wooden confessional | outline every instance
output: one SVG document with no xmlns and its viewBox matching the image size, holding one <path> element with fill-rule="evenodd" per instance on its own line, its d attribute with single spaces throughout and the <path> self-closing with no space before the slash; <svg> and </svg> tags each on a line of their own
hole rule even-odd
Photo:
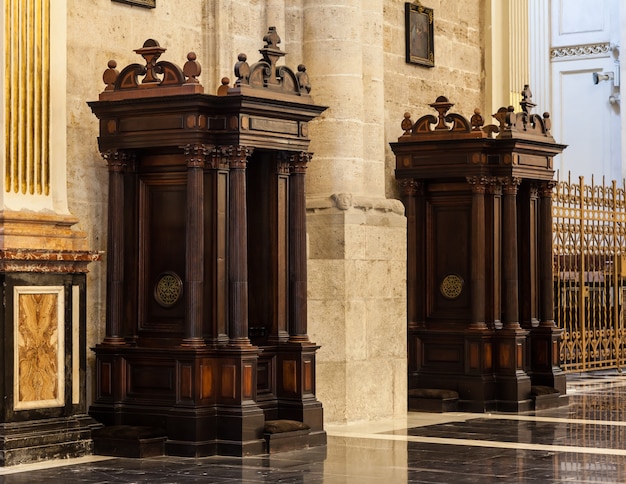
<svg viewBox="0 0 626 484">
<path fill-rule="evenodd" d="M 305 193 L 305 172 L 310 159 L 307 123 L 326 109 L 311 103 L 309 79 L 303 64 L 295 71 L 276 64 L 284 54 L 278 46 L 279 38 L 273 26 L 265 37 L 260 61 L 249 66 L 243 53 L 235 65 L 236 82 L 231 88 L 226 77 L 216 96 L 205 94 L 198 78 L 201 68 L 192 51 L 183 67 L 158 59 L 165 50 L 151 38 L 137 51 L 146 62 L 129 65 L 119 72 L 112 60 L 103 77 L 106 87 L 97 101 L 88 103 L 100 122 L 99 147 L 109 169 L 106 336 L 96 347 L 96 397 L 89 414 L 108 426 L 138 426 L 164 430 L 166 454 L 196 456 L 217 454 L 244 455 L 276 450 L 268 447 L 268 435 L 284 430 L 305 446 L 325 444 L 321 403 L 315 397 L 315 345 L 307 337 L 307 299 Z"/>
<path fill-rule="evenodd" d="M 396 176 L 404 192 L 408 221 L 408 328 L 409 408 L 418 409 L 431 397 L 457 399 L 459 409 L 477 411 L 521 411 L 564 404 L 567 400 L 564 375 L 559 366 L 559 340 L 562 332 L 554 324 L 552 222 L 553 157 L 565 149 L 551 136 L 549 114 L 534 115 L 530 91 L 527 85 L 522 93 L 521 112 L 515 112 L 513 107 L 501 108 L 494 116 L 500 124 L 483 127 L 483 118 L 477 110 L 470 120 L 448 110 L 454 105 L 441 95 L 431 106 L 438 116 L 424 115 L 414 123 L 407 112 L 402 123 L 403 135 L 391 145 L 396 157 Z"/>
</svg>

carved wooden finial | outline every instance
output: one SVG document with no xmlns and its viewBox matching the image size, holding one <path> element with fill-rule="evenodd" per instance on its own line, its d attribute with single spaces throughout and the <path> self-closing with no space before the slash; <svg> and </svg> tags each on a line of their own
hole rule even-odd
<svg viewBox="0 0 626 484">
<path fill-rule="evenodd" d="M 275 49 L 280 50 L 278 46 L 281 40 L 276 30 L 276 26 L 269 26 L 267 34 L 263 38 L 265 44 L 264 48 L 269 49 Z"/>
<path fill-rule="evenodd" d="M 258 50 L 262 55 L 264 60 L 269 64 L 269 76 L 266 80 L 267 83 L 273 85 L 280 85 L 280 80 L 278 75 L 277 77 L 277 63 L 280 58 L 286 55 L 278 46 L 280 39 L 276 31 L 276 27 L 269 27 L 268 33 L 264 37 L 263 39 L 266 43 L 263 49 Z"/>
<path fill-rule="evenodd" d="M 229 87 L 230 79 L 227 77 L 223 77 L 221 80 L 221 84 L 218 88 L 217 91 L 217 95 L 219 96 L 223 96 L 227 95 Z"/>
<path fill-rule="evenodd" d="M 262 59 L 250 66 L 247 62 L 247 55 L 243 53 L 238 54 L 238 61 L 234 67 L 234 72 L 237 78 L 235 82 L 235 88 L 231 90 L 230 94 L 234 94 L 249 87 L 263 89 L 267 89 L 266 93 L 271 91 L 302 96 L 308 95 L 311 89 L 310 81 L 304 65 L 300 64 L 295 73 L 288 67 L 277 64 L 280 59 L 286 55 L 278 46 L 281 41 L 275 27 L 271 26 L 263 38 L 264 47 L 258 51 L 262 54 Z"/>
<path fill-rule="evenodd" d="M 532 102 L 532 93 L 530 89 L 528 84 L 525 84 L 523 89 L 521 93 L 522 99 L 520 103 L 523 112 L 530 114 L 531 110 L 537 105 Z"/>
<path fill-rule="evenodd" d="M 105 91 L 114 89 L 114 84 L 119 76 L 119 72 L 116 68 L 118 63 L 114 60 L 109 60 L 108 64 L 108 69 L 105 70 L 103 74 L 103 80 L 106 85 Z"/>
<path fill-rule="evenodd" d="M 507 108 L 503 107 L 500 107 L 496 113 L 492 114 L 492 115 L 498 122 L 500 126 L 500 128 L 504 127 L 506 124 L 506 117 L 508 112 Z"/>
<path fill-rule="evenodd" d="M 238 56 L 238 61 L 235 65 L 234 70 L 235 74 L 237 77 L 237 84 L 246 83 L 249 81 L 250 71 L 250 67 L 247 61 L 247 55 L 244 53 L 240 53 Z"/>
<path fill-rule="evenodd" d="M 159 58 L 166 50 L 165 48 L 161 47 L 157 41 L 153 39 L 147 39 L 144 43 L 142 48 L 134 50 L 135 52 L 141 55 L 146 61 L 146 73 L 142 83 L 157 83 L 160 81 L 156 76 L 157 72 L 156 65 Z"/>
<path fill-rule="evenodd" d="M 404 134 L 410 134 L 411 130 L 413 126 L 413 123 L 411 119 L 411 115 L 408 111 L 404 113 L 404 118 L 401 123 L 401 127 L 404 131 Z"/>
<path fill-rule="evenodd" d="M 446 126 L 445 122 L 446 114 L 454 104 L 450 102 L 445 96 L 439 96 L 434 103 L 431 103 L 430 106 L 434 108 L 438 113 L 438 125 L 433 129 L 438 130 L 449 130 L 448 126 Z"/>
<path fill-rule="evenodd" d="M 474 113 L 470 120 L 471 125 L 473 130 L 480 130 L 481 128 L 484 124 L 484 120 L 482 116 L 479 108 L 475 108 Z"/>
<path fill-rule="evenodd" d="M 183 68 L 183 72 L 187 78 L 187 83 L 199 83 L 199 80 L 197 78 L 201 72 L 201 66 L 197 60 L 196 61 L 197 55 L 193 52 L 189 52 L 187 55 L 187 59 L 188 59 Z"/>
<path fill-rule="evenodd" d="M 543 115 L 544 124 L 545 130 L 547 134 L 550 134 L 551 126 L 550 112 L 544 112 Z"/>
<path fill-rule="evenodd" d="M 306 72 L 306 68 L 304 64 L 299 64 L 297 68 L 298 71 L 296 75 L 297 77 L 299 86 L 301 90 L 305 90 L 309 94 L 311 87 L 308 75 Z"/>
</svg>

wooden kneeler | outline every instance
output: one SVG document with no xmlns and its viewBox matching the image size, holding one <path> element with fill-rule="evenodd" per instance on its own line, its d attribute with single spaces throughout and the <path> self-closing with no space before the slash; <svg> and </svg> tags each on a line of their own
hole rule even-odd
<svg viewBox="0 0 626 484">
<path fill-rule="evenodd" d="M 160 456 L 164 456 L 164 445 L 167 438 L 163 430 L 151 427 L 143 426 L 115 425 L 113 426 L 105 426 L 92 432 L 92 437 L 94 444 L 94 453 L 98 455 L 104 455 L 120 457 L 140 458 Z"/>
<path fill-rule="evenodd" d="M 289 420 L 271 420 L 266 422 L 264 427 L 265 451 L 270 454 L 275 453 L 306 448 L 309 447 L 309 435 L 311 430 L 309 425 L 299 421 Z"/>
<path fill-rule="evenodd" d="M 409 400 L 408 405 L 410 411 L 433 412 L 442 412 L 457 411 L 458 395 L 457 391 L 442 389 L 427 389 L 421 388 L 419 389 L 412 389 L 408 391 Z"/>
</svg>

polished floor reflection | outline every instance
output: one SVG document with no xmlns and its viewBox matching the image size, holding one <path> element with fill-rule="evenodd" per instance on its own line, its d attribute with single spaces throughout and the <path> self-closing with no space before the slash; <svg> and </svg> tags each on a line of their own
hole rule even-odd
<svg viewBox="0 0 626 484">
<path fill-rule="evenodd" d="M 489 483 L 493 482 L 520 483 L 626 483 L 626 376 L 611 372 L 571 375 L 568 379 L 569 406 L 561 409 L 524 414 L 472 414 L 459 412 L 440 414 L 412 413 L 400 421 L 328 427 L 328 447 L 273 455 L 242 458 L 211 457 L 199 459 L 172 458 L 128 459 L 93 457 L 70 462 L 57 461 L 0 470 L 0 483 L 197 483 L 379 483 Z"/>
</svg>

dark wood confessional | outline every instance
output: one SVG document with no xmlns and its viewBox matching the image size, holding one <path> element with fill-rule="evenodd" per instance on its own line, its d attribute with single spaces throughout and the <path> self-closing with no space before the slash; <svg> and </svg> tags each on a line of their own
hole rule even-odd
<svg viewBox="0 0 626 484">
<path fill-rule="evenodd" d="M 97 101 L 88 103 L 100 121 L 99 148 L 109 168 L 106 337 L 95 349 L 97 365 L 96 397 L 89 414 L 109 426 L 132 425 L 163 429 L 167 437 L 164 448 L 168 454 L 195 456 L 218 454 L 244 455 L 269 451 L 263 438 L 267 421 L 295 422 L 307 445 L 324 445 L 322 406 L 315 396 L 315 357 L 318 347 L 307 337 L 307 280 L 305 198 L 305 172 L 310 159 L 307 123 L 326 109 L 312 103 L 309 80 L 303 64 L 295 71 L 276 64 L 283 55 L 273 26 L 265 37 L 260 61 L 249 66 L 243 53 L 235 65 L 236 82 L 233 88 L 225 77 L 217 95 L 204 94 L 198 79 L 201 70 L 194 53 L 189 53 L 183 68 L 158 58 L 166 50 L 151 38 L 135 51 L 145 59 L 145 64 L 130 64 L 119 72 L 112 60 L 103 77 L 106 87 Z"/>
<path fill-rule="evenodd" d="M 402 123 L 403 135 L 391 146 L 396 156 L 396 176 L 404 193 L 408 222 L 408 299 L 409 407 L 418 409 L 422 390 L 447 390 L 457 395 L 459 409 L 478 411 L 522 411 L 543 406 L 557 406 L 566 403 L 565 377 L 559 366 L 559 343 L 561 332 L 554 324 L 552 222 L 553 157 L 565 149 L 551 136 L 549 114 L 539 115 L 530 113 L 533 107 L 530 91 L 526 85 L 522 93 L 521 112 L 514 112 L 514 107 L 500 108 L 494 116 L 500 125 L 484 126 L 478 109 L 470 120 L 449 111 L 453 105 L 443 95 L 430 105 L 439 115 L 425 115 L 413 123 L 408 112 Z"/>
</svg>

